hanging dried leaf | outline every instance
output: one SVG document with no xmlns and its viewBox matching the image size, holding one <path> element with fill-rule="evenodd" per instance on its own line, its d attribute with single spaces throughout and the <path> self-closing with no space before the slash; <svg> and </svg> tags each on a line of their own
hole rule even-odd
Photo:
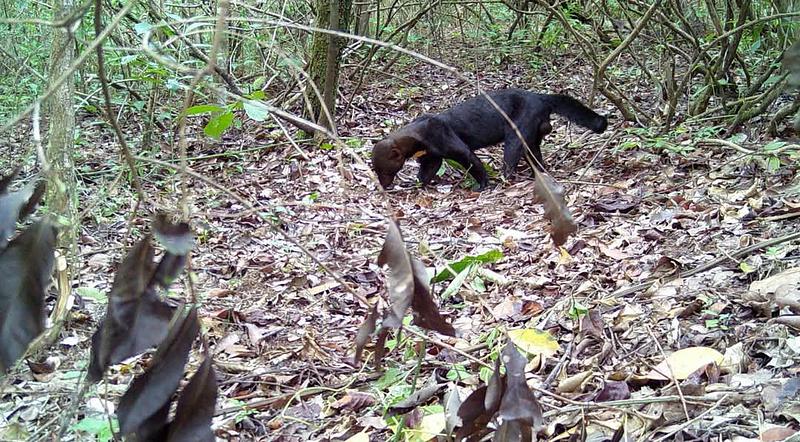
<svg viewBox="0 0 800 442">
<path fill-rule="evenodd" d="M 389 333 L 389 329 L 382 327 L 378 333 L 376 338 L 374 358 L 374 364 L 376 368 L 381 367 L 382 360 L 386 353 L 385 348 L 385 344 Z"/>
<path fill-rule="evenodd" d="M 378 265 L 389 264 L 389 279 L 387 284 L 390 295 L 390 308 L 383 323 L 383 327 L 398 328 L 402 323 L 402 319 L 409 306 L 413 308 L 414 318 L 414 324 L 427 329 L 439 332 L 446 335 L 455 336 L 455 329 L 441 315 L 430 293 L 429 278 L 423 264 L 409 254 L 404 244 L 399 228 L 395 222 L 390 220 L 386 240 L 378 259 Z"/>
<path fill-rule="evenodd" d="M 427 273 L 423 264 L 418 260 L 412 257 L 411 259 L 414 282 L 414 293 L 412 303 L 412 308 L 414 316 L 414 324 L 427 329 L 435 331 L 448 336 L 455 336 L 455 330 L 451 324 L 447 322 L 441 314 L 431 294 L 430 287 L 427 281 Z"/>
<path fill-rule="evenodd" d="M 377 303 L 375 303 L 370 310 L 361 326 L 360 326 L 356 337 L 354 341 L 356 349 L 354 359 L 357 364 L 360 363 L 363 350 L 369 341 L 376 328 L 377 310 Z"/>
<path fill-rule="evenodd" d="M 56 231 L 54 227 L 44 221 L 39 221 L 28 228 L 8 244 L 7 248 L 0 253 L 0 329 L 0 372 L 5 372 L 23 355 L 31 341 L 43 331 L 46 315 L 44 301 L 45 293 L 53 266 Z"/>
<path fill-rule="evenodd" d="M 117 271 L 109 298 L 107 314 L 92 337 L 91 360 L 88 372 L 88 379 L 93 382 L 102 378 L 102 374 L 108 366 L 119 362 L 158 344 L 165 337 L 173 309 L 159 299 L 154 287 L 149 284 L 152 279 L 152 263 L 154 254 L 150 239 L 146 237 L 134 246 L 120 265 Z"/>
<path fill-rule="evenodd" d="M 18 191 L 9 193 L 7 191 L 10 184 L 18 172 L 18 170 L 0 179 L 0 249 L 4 248 L 7 244 L 8 240 L 15 231 L 17 222 L 22 220 L 33 211 L 43 195 L 45 187 L 43 182 L 30 182 Z"/>
<path fill-rule="evenodd" d="M 447 435 L 451 435 L 456 428 L 462 425 L 462 422 L 458 414 L 459 407 L 461 406 L 461 400 L 458 391 L 458 389 L 454 383 L 450 383 L 448 386 L 448 392 L 445 394 L 444 405 L 446 421 L 446 427 Z"/>
<path fill-rule="evenodd" d="M 154 229 L 164 243 L 169 243 L 168 249 L 154 271 L 153 266 L 154 250 L 149 236 L 137 243 L 124 259 L 116 273 L 109 298 L 107 314 L 92 337 L 92 352 L 88 379 L 93 382 L 102 378 L 102 374 L 108 366 L 122 361 L 160 343 L 166 335 L 168 325 L 174 309 L 160 299 L 157 293 L 158 286 L 165 288 L 179 275 L 187 256 L 175 252 L 187 250 L 186 245 L 191 245 L 191 237 L 186 224 L 171 225 L 163 219 L 159 218 Z"/>
<path fill-rule="evenodd" d="M 498 408 L 504 392 L 505 382 L 500 370 L 500 360 L 499 358 L 495 360 L 495 368 L 487 384 L 487 391 L 485 396 L 484 407 L 486 410 L 491 411 L 492 416 Z"/>
<path fill-rule="evenodd" d="M 186 255 L 175 255 L 170 252 L 166 252 L 162 257 L 152 277 L 151 284 L 153 286 L 158 286 L 162 288 L 167 288 L 176 278 L 185 265 L 187 259 Z"/>
<path fill-rule="evenodd" d="M 205 359 L 182 392 L 178 401 L 174 420 L 170 423 L 167 442 L 192 442 L 196 441 L 203 442 L 212 442 L 216 439 L 210 428 L 216 405 L 217 391 L 217 379 L 210 358 L 207 354 Z"/>
<path fill-rule="evenodd" d="M 488 433 L 487 425 L 490 421 L 496 410 L 486 410 L 484 405 L 486 396 L 487 386 L 481 386 L 470 394 L 464 401 L 459 408 L 457 414 L 463 424 L 456 433 L 456 440 L 462 440 L 473 435 L 474 439 L 469 440 L 478 440 L 483 435 Z"/>
<path fill-rule="evenodd" d="M 504 394 L 500 404 L 499 415 L 504 421 L 518 421 L 528 426 L 538 428 L 542 422 L 542 413 L 541 408 L 533 393 L 527 385 L 525 371 L 526 359 L 510 341 L 505 347 L 502 353 L 503 362 L 506 369 Z"/>
<path fill-rule="evenodd" d="M 175 255 L 186 255 L 193 248 L 193 238 L 190 227 L 187 223 L 171 223 L 163 213 L 156 216 L 153 225 L 154 235 L 158 242 L 163 245 L 166 250 Z"/>
<path fill-rule="evenodd" d="M 398 225 L 391 219 L 388 224 L 386 240 L 377 262 L 380 267 L 388 263 L 389 269 L 387 287 L 390 297 L 390 308 L 383 322 L 384 327 L 397 328 L 401 326 L 403 316 L 412 302 L 414 294 L 414 281 L 411 260 L 405 246 Z"/>
<path fill-rule="evenodd" d="M 503 421 L 499 428 L 496 431 L 492 440 L 496 442 L 528 442 L 532 441 L 532 430 L 530 426 L 520 421 Z"/>
<path fill-rule="evenodd" d="M 4 193 L 13 181 L 13 180 L 21 170 L 21 167 L 17 167 L 17 168 L 7 175 L 0 176 L 0 193 Z"/>
<path fill-rule="evenodd" d="M 160 410 L 166 405 L 168 407 L 170 399 L 178 387 L 190 349 L 199 329 L 196 309 L 192 308 L 186 316 L 179 317 L 170 327 L 167 335 L 161 343 L 153 359 L 153 363 L 145 373 L 135 379 L 120 401 L 117 414 L 122 434 L 135 434 L 138 440 L 146 440 L 143 435 L 158 434 L 164 431 L 166 415 L 162 420 Z"/>
<path fill-rule="evenodd" d="M 562 245 L 566 240 L 569 235 L 577 231 L 577 226 L 570 212 L 566 205 L 563 186 L 559 184 L 548 175 L 544 173 L 536 173 L 535 177 L 534 194 L 539 202 L 543 203 L 545 211 L 545 217 L 551 221 L 551 236 L 556 246 Z"/>
</svg>

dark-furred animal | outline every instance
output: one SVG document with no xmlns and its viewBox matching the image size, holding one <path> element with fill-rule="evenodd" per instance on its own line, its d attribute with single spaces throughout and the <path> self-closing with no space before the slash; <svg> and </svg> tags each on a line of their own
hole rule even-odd
<svg viewBox="0 0 800 442">
<path fill-rule="evenodd" d="M 388 188 L 408 158 L 419 155 L 420 168 L 418 177 L 422 184 L 428 184 L 434 177 L 444 159 L 452 159 L 461 164 L 474 178 L 480 190 L 486 189 L 489 181 L 487 171 L 473 151 L 504 142 L 503 168 L 504 176 L 511 178 L 522 156 L 524 147 L 519 137 L 503 115 L 483 96 L 477 96 L 439 114 L 426 114 L 390 134 L 387 138 L 375 144 L 372 153 L 372 165 L 383 188 Z M 551 131 L 550 114 L 556 113 L 579 125 L 598 133 L 604 132 L 608 126 L 606 117 L 598 114 L 577 100 L 567 95 L 540 94 L 518 89 L 503 89 L 488 94 L 514 123 L 534 155 L 540 169 L 545 166 L 541 153 L 541 139 Z"/>
</svg>

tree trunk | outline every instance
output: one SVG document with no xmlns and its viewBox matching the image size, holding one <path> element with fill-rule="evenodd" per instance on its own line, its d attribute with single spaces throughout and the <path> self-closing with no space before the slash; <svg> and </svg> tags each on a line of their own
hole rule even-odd
<svg viewBox="0 0 800 442">
<path fill-rule="evenodd" d="M 311 81 L 318 89 L 320 94 L 325 100 L 332 119 L 335 119 L 335 111 L 334 107 L 339 77 L 341 52 L 347 40 L 329 34 L 315 33 L 313 39 L 307 67 Z M 317 14 L 315 26 L 321 28 L 335 30 L 349 29 L 352 0 L 316 0 L 316 10 Z M 316 92 L 311 87 L 307 94 L 312 115 L 306 115 L 307 118 L 331 129 L 335 126 L 325 115 L 322 111 L 322 102 Z"/>
<path fill-rule="evenodd" d="M 47 147 L 45 153 L 50 168 L 45 199 L 48 211 L 63 221 L 58 223 L 60 228 L 57 244 L 58 252 L 66 258 L 66 269 L 59 272 L 58 285 L 58 300 L 52 315 L 53 327 L 48 333 L 47 341 L 51 342 L 58 337 L 60 326 L 66 314 L 66 302 L 71 290 L 70 283 L 76 263 L 77 253 L 76 240 L 79 229 L 77 183 L 73 154 L 74 150 L 75 117 L 74 100 L 74 80 L 70 79 L 64 82 L 47 101 L 47 113 L 49 122 Z M 49 78 L 53 81 L 67 71 L 74 58 L 74 41 L 72 33 L 63 28 L 55 28 L 50 61 Z M 53 0 L 54 22 L 74 12 L 75 4 L 74 0 Z"/>
<path fill-rule="evenodd" d="M 358 0 L 353 15 L 357 22 L 354 27 L 354 31 L 357 35 L 364 36 L 369 36 L 369 20 L 371 15 L 369 11 L 370 5 L 366 0 Z"/>
</svg>

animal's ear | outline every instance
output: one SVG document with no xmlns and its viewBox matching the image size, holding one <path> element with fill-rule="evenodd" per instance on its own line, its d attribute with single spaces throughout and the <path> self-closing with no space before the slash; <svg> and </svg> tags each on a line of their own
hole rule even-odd
<svg viewBox="0 0 800 442">
<path fill-rule="evenodd" d="M 402 151 L 401 152 L 401 148 L 398 144 L 399 142 L 395 143 L 393 143 L 388 156 L 392 161 L 398 161 L 405 160 L 405 158 Z"/>
</svg>

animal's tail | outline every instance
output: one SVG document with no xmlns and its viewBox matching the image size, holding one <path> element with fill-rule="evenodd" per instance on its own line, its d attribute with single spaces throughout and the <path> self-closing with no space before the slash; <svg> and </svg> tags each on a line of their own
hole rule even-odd
<svg viewBox="0 0 800 442">
<path fill-rule="evenodd" d="M 552 109 L 552 111 L 579 125 L 589 129 L 597 133 L 601 133 L 605 131 L 608 125 L 606 117 L 598 114 L 577 100 L 567 95 L 553 94 L 543 94 L 541 96 L 545 102 L 549 104 Z"/>
</svg>

